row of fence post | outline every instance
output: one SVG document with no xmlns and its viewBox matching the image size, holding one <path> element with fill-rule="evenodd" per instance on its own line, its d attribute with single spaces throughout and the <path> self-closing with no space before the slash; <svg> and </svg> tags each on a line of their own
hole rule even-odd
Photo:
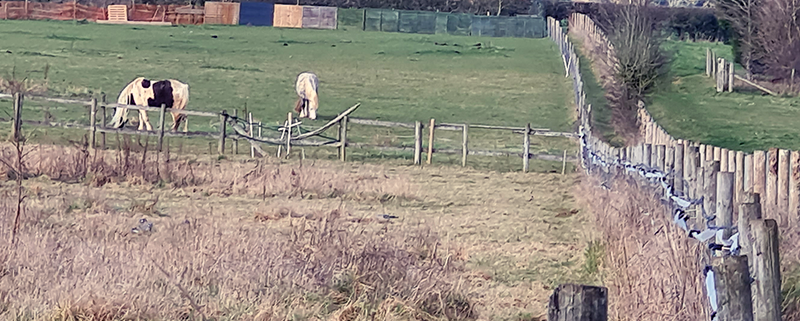
<svg viewBox="0 0 800 321">
<path fill-rule="evenodd" d="M 675 139 L 670 136 L 647 115 L 640 115 L 646 144 L 622 148 L 614 148 L 591 135 L 590 106 L 578 98 L 579 116 L 587 139 L 586 150 L 591 150 L 607 164 L 618 164 L 623 161 L 647 166 L 669 174 L 665 182 L 674 189 L 676 195 L 682 195 L 694 200 L 703 198 L 703 202 L 691 206 L 693 227 L 703 230 L 705 221 L 704 215 L 717 215 L 716 226 L 731 226 L 738 211 L 737 227 L 742 244 L 741 256 L 713 256 L 711 263 L 715 276 L 719 305 L 718 320 L 780 320 L 780 277 L 777 221 L 773 219 L 764 219 L 761 214 L 762 204 L 775 204 L 783 194 L 787 207 L 765 205 L 769 213 L 778 214 L 778 207 L 791 210 L 789 217 L 797 217 L 797 205 L 800 201 L 796 193 L 775 193 L 775 189 L 797 183 L 792 180 L 795 172 L 800 174 L 800 157 L 788 152 L 776 153 L 774 159 L 766 158 L 763 152 L 750 155 Z M 732 90 L 733 69 L 729 66 L 709 57 L 707 61 L 707 75 L 718 77 L 721 92 L 727 82 L 727 90 Z M 558 43 L 563 55 L 574 55 L 573 51 L 555 19 L 548 19 L 552 39 Z M 566 65 L 572 72 L 577 98 L 582 94 L 579 71 L 572 66 Z M 574 14 L 569 20 L 588 28 L 595 23 L 583 15 Z M 602 32 L 587 32 L 592 40 L 607 42 Z M 769 195 L 770 201 L 764 202 L 759 195 Z M 608 172 L 614 167 L 601 166 L 603 171 Z M 793 165 L 795 156 L 798 160 L 797 171 Z M 590 162 L 584 162 L 588 170 L 593 167 Z M 587 156 L 582 148 L 581 155 L 585 160 Z M 642 113 L 647 114 L 644 106 L 640 106 Z M 731 236 L 728 229 L 723 236 Z"/>
<path fill-rule="evenodd" d="M 92 98 L 89 104 L 90 123 L 89 128 L 89 146 L 93 149 L 97 147 L 96 140 L 99 125 L 101 136 L 101 147 L 105 149 L 106 137 L 105 133 L 107 108 L 105 101 L 105 94 L 99 102 L 97 98 Z M 430 119 L 429 123 L 415 122 L 414 129 L 414 145 L 413 164 L 418 165 L 422 164 L 423 144 L 423 127 L 428 126 L 427 158 L 426 163 L 431 165 L 435 148 L 435 131 L 438 126 L 434 119 Z M 226 153 L 226 140 L 231 139 L 231 153 L 238 153 L 238 136 L 230 137 L 227 133 L 229 127 L 228 122 L 232 119 L 239 120 L 238 110 L 234 110 L 231 115 L 225 110 L 221 110 L 219 114 L 219 131 L 217 135 L 217 152 L 220 156 Z M 528 172 L 530 168 L 530 136 L 534 134 L 529 122 L 524 128 L 518 129 L 500 126 L 483 126 L 491 129 L 510 130 L 523 133 L 522 146 L 522 172 Z M 347 160 L 347 151 L 348 141 L 347 136 L 349 117 L 345 116 L 339 120 L 337 137 L 338 157 L 341 161 Z M 448 124 L 442 124 L 449 129 L 460 128 L 461 136 L 461 166 L 466 167 L 469 153 L 469 124 L 452 125 Z M 167 107 L 163 103 L 159 109 L 159 118 L 156 127 L 158 152 L 163 150 L 166 127 Z M 13 135 L 18 137 L 22 121 L 21 113 L 24 98 L 22 94 L 14 94 L 14 122 L 12 130 Z M 255 122 L 252 113 L 247 113 L 246 118 L 246 125 L 243 131 L 251 137 L 261 138 L 262 127 L 260 122 Z M 291 128 L 300 123 L 292 123 L 293 118 L 290 112 L 287 117 L 287 125 L 284 131 L 285 144 L 279 147 L 278 153 L 279 157 L 284 147 L 287 156 L 291 150 Z M 256 146 L 251 144 L 250 151 L 251 157 L 256 157 Z M 562 175 L 566 166 L 566 152 L 562 159 Z M 213 149 L 209 143 L 209 153 Z M 254 132 L 257 126 L 259 135 Z M 184 116 L 181 120 L 186 121 Z"/>
</svg>

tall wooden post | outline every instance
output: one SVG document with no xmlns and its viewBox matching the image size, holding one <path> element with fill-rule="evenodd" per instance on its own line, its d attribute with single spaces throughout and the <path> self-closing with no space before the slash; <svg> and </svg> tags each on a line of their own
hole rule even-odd
<svg viewBox="0 0 800 321">
<path fill-rule="evenodd" d="M 90 111 L 90 122 L 91 126 L 90 139 L 90 148 L 95 150 L 96 146 L 96 130 L 97 126 L 96 122 L 97 110 L 97 99 L 93 97 L 91 100 Z"/>
<path fill-rule="evenodd" d="M 14 142 L 20 141 L 22 137 L 21 132 L 21 124 L 22 122 L 21 117 L 21 113 L 23 106 L 24 95 L 21 93 L 15 93 L 14 96 L 13 113 L 14 111 L 13 120 L 11 138 Z"/>
<path fill-rule="evenodd" d="M 463 124 L 462 127 L 462 167 L 465 167 L 467 162 L 468 150 L 468 124 Z"/>
<path fill-rule="evenodd" d="M 248 133 L 251 138 L 255 137 L 254 136 L 254 126 L 253 121 L 252 112 L 248 112 L 248 121 L 249 129 L 248 127 L 249 132 Z M 255 158 L 255 146 L 251 143 L 250 152 L 251 158 Z"/>
<path fill-rule="evenodd" d="M 733 193 L 734 177 L 732 172 L 719 172 L 717 175 L 716 208 L 716 217 L 718 225 L 728 227 L 733 225 Z M 727 229 L 723 233 L 725 240 L 731 236 L 731 229 Z"/>
<path fill-rule="evenodd" d="M 159 120 L 158 127 L 159 133 L 157 147 L 157 149 L 160 153 L 162 150 L 164 134 L 165 121 L 166 111 L 166 105 L 162 104 L 160 108 L 159 115 Z"/>
<path fill-rule="evenodd" d="M 220 155 L 224 155 L 225 145 L 226 131 L 227 121 L 228 115 L 226 110 L 222 110 L 220 116 L 220 127 L 219 125 L 220 133 L 218 139 L 219 139 L 218 146 L 218 154 Z"/>
<path fill-rule="evenodd" d="M 683 166 L 684 162 L 684 146 L 680 143 L 676 143 L 674 147 L 674 176 L 674 189 L 675 193 L 681 193 L 678 195 L 682 195 L 685 193 L 684 180 Z"/>
<path fill-rule="evenodd" d="M 735 167 L 734 171 L 735 175 L 735 200 L 737 203 L 741 203 L 742 195 L 744 192 L 744 153 L 741 151 L 735 151 Z"/>
<path fill-rule="evenodd" d="M 415 126 L 414 135 L 415 139 L 414 150 L 414 157 L 413 161 L 414 165 L 421 165 L 422 141 L 422 125 L 420 121 L 415 121 Z"/>
<path fill-rule="evenodd" d="M 744 155 L 744 170 L 743 187 L 743 191 L 752 193 L 754 192 L 753 185 L 754 180 L 753 175 L 754 171 L 753 170 L 753 165 L 754 163 L 753 158 L 753 154 Z"/>
<path fill-rule="evenodd" d="M 107 113 L 106 100 L 106 95 L 104 92 L 101 96 L 102 108 L 102 117 L 100 125 L 101 130 L 106 128 Z M 101 137 L 101 149 L 105 150 L 106 148 L 106 135 L 105 131 L 100 133 Z"/>
<path fill-rule="evenodd" d="M 778 229 L 776 221 L 772 219 L 750 220 L 751 233 L 753 237 L 752 252 L 757 254 L 751 255 L 753 258 L 753 277 L 756 280 L 753 285 L 754 292 L 753 300 L 755 308 L 755 316 L 757 320 L 781 320 L 781 280 L 779 246 Z"/>
<path fill-rule="evenodd" d="M 435 125 L 435 119 L 431 118 L 429 124 L 429 137 L 427 155 L 427 161 L 426 159 L 427 164 L 431 164 L 432 162 L 433 147 L 434 143 Z"/>
<path fill-rule="evenodd" d="M 703 182 L 704 184 L 703 188 L 704 196 L 704 207 L 707 211 L 706 215 L 711 215 L 716 212 L 717 176 L 720 170 L 720 162 L 711 160 L 712 161 L 705 161 Z"/>
<path fill-rule="evenodd" d="M 789 203 L 790 177 L 791 173 L 790 168 L 790 151 L 785 149 L 779 149 L 778 152 L 777 185 L 777 202 L 778 204 L 777 209 L 783 214 L 789 212 Z"/>
<path fill-rule="evenodd" d="M 531 128 L 530 123 L 527 123 L 524 131 L 523 148 L 523 173 L 527 173 L 529 169 L 530 144 L 530 138 Z"/>
<path fill-rule="evenodd" d="M 656 155 L 654 167 L 662 171 L 666 172 L 665 157 L 666 150 L 666 146 L 664 145 L 656 145 L 655 147 Z"/>
<path fill-rule="evenodd" d="M 718 305 L 717 320 L 728 320 L 753 321 L 753 304 L 751 300 L 750 273 L 749 275 L 748 257 L 744 256 L 724 256 L 712 258 L 712 265 Z"/>
<path fill-rule="evenodd" d="M 234 154 L 238 155 L 238 146 L 239 146 L 238 142 L 238 138 L 233 138 L 233 147 L 231 151 L 232 154 Z M 238 124 L 238 109 L 234 109 L 233 112 L 233 117 L 236 121 Z M 292 130 L 289 130 L 289 135 L 291 131 Z M 288 155 L 288 149 L 287 151 L 287 157 Z"/>
<path fill-rule="evenodd" d="M 666 148 L 665 163 L 665 167 L 664 171 L 667 173 L 671 173 L 674 169 L 675 159 L 675 148 L 672 144 L 668 144 Z M 673 175 L 667 175 L 667 181 L 668 185 L 673 186 Z"/>
<path fill-rule="evenodd" d="M 737 222 L 739 237 L 740 255 L 745 255 L 751 258 L 753 239 L 752 234 L 750 231 L 750 221 L 762 219 L 761 204 L 759 194 L 751 193 L 744 193 L 742 197 L 742 202 L 739 206 L 739 213 Z M 752 267 L 754 261 L 750 259 L 749 263 Z"/>
<path fill-rule="evenodd" d="M 796 220 L 800 219 L 800 151 L 792 151 L 790 157 L 790 179 L 789 202 L 789 217 L 793 218 Z M 798 224 L 798 221 L 790 221 L 790 224 Z"/>
<path fill-rule="evenodd" d="M 286 152 L 286 157 L 287 159 L 290 155 L 291 145 L 291 131 L 293 119 L 292 114 L 290 111 L 287 115 L 287 125 L 285 129 L 286 129 L 286 142 L 285 146 Z"/>
<path fill-rule="evenodd" d="M 698 198 L 698 190 L 702 187 L 698 185 L 697 169 L 700 165 L 699 158 L 699 148 L 695 146 L 690 146 L 686 148 L 686 154 L 687 162 L 685 163 L 684 172 L 685 172 L 684 176 L 688 177 L 688 181 L 687 192 L 690 198 Z"/>
<path fill-rule="evenodd" d="M 339 147 L 339 159 L 344 162 L 346 159 L 347 154 L 346 151 L 347 139 L 347 135 L 349 116 L 344 116 L 339 123 L 339 128 L 338 139 L 340 144 Z"/>
<path fill-rule="evenodd" d="M 707 77 L 711 77 L 712 67 L 712 58 L 711 49 L 709 48 L 707 48 L 706 53 L 706 75 Z"/>
<path fill-rule="evenodd" d="M 734 84 L 734 63 L 732 60 L 729 64 L 728 77 L 728 92 L 733 92 Z"/>
<path fill-rule="evenodd" d="M 767 160 L 768 162 L 767 167 L 765 197 L 761 200 L 765 199 L 765 210 L 771 215 L 778 214 L 773 212 L 777 209 L 776 207 L 778 203 L 778 194 L 777 190 L 778 184 L 778 148 L 770 148 L 768 151 Z"/>
<path fill-rule="evenodd" d="M 560 284 L 554 291 L 549 300 L 547 321 L 608 321 L 608 316 L 607 304 L 608 298 L 608 288 L 573 284 Z"/>
<path fill-rule="evenodd" d="M 766 210 L 765 201 L 767 197 L 766 193 L 766 152 L 762 150 L 758 150 L 753 152 L 753 192 L 761 195 L 762 207 Z"/>
</svg>

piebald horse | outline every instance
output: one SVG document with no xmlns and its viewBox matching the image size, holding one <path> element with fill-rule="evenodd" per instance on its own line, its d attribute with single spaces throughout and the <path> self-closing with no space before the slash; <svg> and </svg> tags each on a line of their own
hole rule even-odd
<svg viewBox="0 0 800 321">
<path fill-rule="evenodd" d="M 316 119 L 316 114 L 319 104 L 318 96 L 317 92 L 319 83 L 317 75 L 311 72 L 303 72 L 297 76 L 296 83 L 296 90 L 298 97 L 298 99 L 295 105 L 295 111 L 299 113 L 299 118 L 306 117 L 310 119 Z"/>
<path fill-rule="evenodd" d="M 177 109 L 185 109 L 189 98 L 189 85 L 176 80 L 171 79 L 156 81 L 149 80 L 139 76 L 126 86 L 121 92 L 118 98 L 117 104 L 155 107 L 159 107 L 164 103 L 168 108 Z M 116 111 L 109 126 L 113 128 L 122 128 L 127 120 L 127 108 L 116 108 Z M 187 133 L 188 125 L 187 115 L 171 112 L 173 119 L 172 131 L 176 131 L 182 121 L 184 125 L 183 131 Z M 138 130 L 146 129 L 152 132 L 152 128 L 145 110 L 139 110 L 139 123 Z"/>
</svg>

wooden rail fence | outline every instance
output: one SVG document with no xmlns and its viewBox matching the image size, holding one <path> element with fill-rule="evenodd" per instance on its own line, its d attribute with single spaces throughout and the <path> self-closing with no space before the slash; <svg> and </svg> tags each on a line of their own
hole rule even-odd
<svg viewBox="0 0 800 321">
<path fill-rule="evenodd" d="M 268 154 L 259 144 L 278 145 L 278 155 L 288 155 L 292 146 L 328 146 L 337 148 L 340 160 L 345 161 L 347 157 L 347 147 L 370 148 L 389 151 L 406 151 L 410 148 L 402 147 L 378 146 L 349 142 L 347 138 L 348 123 L 380 127 L 414 129 L 414 138 L 413 157 L 415 166 L 421 164 L 423 149 L 423 130 L 426 125 L 420 122 L 407 123 L 355 118 L 348 116 L 361 105 L 352 106 L 321 127 L 306 133 L 293 135 L 291 130 L 300 124 L 294 121 L 290 112 L 286 121 L 278 130 L 283 132 L 281 138 L 262 137 L 262 122 L 253 119 L 252 113 L 240 118 L 235 109 L 231 115 L 225 109 L 218 113 L 187 110 L 174 110 L 163 105 L 159 107 L 149 107 L 111 103 L 105 103 L 105 96 L 99 101 L 93 98 L 89 101 L 31 96 L 0 94 L 0 98 L 14 99 L 14 110 L 12 132 L 18 133 L 22 124 L 41 126 L 83 129 L 89 132 L 90 148 L 97 148 L 97 133 L 100 133 L 100 146 L 105 149 L 105 134 L 109 133 L 153 136 L 157 137 L 157 147 L 159 151 L 163 148 L 163 137 L 197 137 L 217 140 L 217 152 L 224 155 L 226 148 L 226 140 L 232 140 L 233 145 L 232 150 L 238 151 L 238 140 L 244 140 L 250 143 L 251 157 L 264 156 Z M 562 161 L 562 170 L 567 161 L 573 162 L 578 159 L 574 156 L 562 155 L 530 154 L 530 136 L 559 137 L 576 138 L 577 134 L 565 132 L 554 132 L 544 128 L 518 127 L 463 124 L 437 123 L 432 118 L 428 125 L 427 163 L 431 164 L 434 153 L 462 155 L 461 165 L 466 167 L 468 155 L 483 156 L 513 156 L 522 158 L 524 172 L 528 172 L 530 159 L 539 159 L 551 161 Z M 90 125 L 72 123 L 58 123 L 43 121 L 22 121 L 22 108 L 24 99 L 28 99 L 85 106 L 89 107 Z M 523 153 L 493 150 L 469 150 L 468 129 L 470 128 L 508 131 L 522 135 Z M 119 128 L 106 128 L 106 122 L 109 115 L 108 108 L 122 108 L 133 110 L 140 110 L 159 113 L 159 117 L 155 130 L 151 131 Z M 174 132 L 165 128 L 166 114 L 172 112 L 189 116 L 210 117 L 219 120 L 219 132 Z M 462 132 L 462 149 L 438 149 L 433 147 L 435 130 L 455 131 Z M 338 124 L 337 139 L 320 139 L 322 133 Z"/>
<path fill-rule="evenodd" d="M 640 132 L 643 139 L 639 145 L 617 148 L 609 145 L 591 134 L 591 105 L 585 103 L 585 95 L 575 50 L 556 20 L 548 18 L 550 36 L 559 46 L 567 68 L 567 74 L 573 77 L 578 112 L 582 126 L 580 132 L 582 143 L 580 154 L 582 166 L 590 173 L 623 172 L 665 187 L 665 192 L 675 197 L 669 202 L 673 208 L 685 208 L 687 213 L 695 213 L 689 222 L 692 228 L 703 230 L 709 217 L 715 215 L 717 226 L 725 227 L 724 238 L 731 236 L 734 230 L 738 233 L 741 251 L 735 255 L 725 251 L 711 251 L 714 256 L 710 264 L 714 277 L 719 308 L 716 312 L 718 320 L 780 320 L 780 279 L 777 224 L 797 224 L 800 219 L 800 152 L 774 148 L 749 154 L 672 137 L 652 118 L 641 101 L 639 105 Z M 589 35 L 589 40 L 599 42 L 593 46 L 605 46 L 614 55 L 612 46 L 605 35 L 588 16 L 573 13 L 569 18 L 570 26 L 578 33 Z M 708 76 L 716 75 L 718 91 L 730 90 L 733 79 L 732 66 L 719 59 L 715 65 L 709 52 L 706 71 Z M 777 213 L 789 213 L 789 222 L 781 222 Z M 738 217 L 738 225 L 733 227 L 734 217 Z M 757 281 L 751 287 L 750 276 Z"/>
</svg>

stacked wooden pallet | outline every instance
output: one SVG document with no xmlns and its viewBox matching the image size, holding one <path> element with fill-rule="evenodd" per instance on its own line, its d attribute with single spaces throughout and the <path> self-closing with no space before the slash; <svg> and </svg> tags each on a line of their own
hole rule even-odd
<svg viewBox="0 0 800 321">
<path fill-rule="evenodd" d="M 172 22 L 165 22 L 137 21 L 128 21 L 128 11 L 126 5 L 109 5 L 107 9 L 108 9 L 108 20 L 97 20 L 97 23 L 114 24 L 127 24 L 150 25 L 172 25 Z"/>
</svg>

